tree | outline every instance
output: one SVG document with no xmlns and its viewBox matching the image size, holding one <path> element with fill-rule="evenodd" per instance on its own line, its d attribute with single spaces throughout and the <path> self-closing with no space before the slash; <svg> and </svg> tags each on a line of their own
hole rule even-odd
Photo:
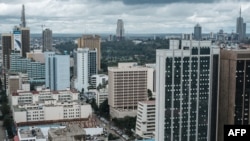
<svg viewBox="0 0 250 141">
<path fill-rule="evenodd" d="M 154 100 L 153 96 L 152 98 L 153 95 L 151 90 L 149 88 L 148 91 L 148 99 L 150 100 Z"/>
<path fill-rule="evenodd" d="M 108 100 L 107 98 L 104 102 L 99 105 L 99 112 L 100 116 L 102 116 L 107 119 L 109 119 L 110 115 L 109 113 L 110 113 L 109 109 Z"/>
<path fill-rule="evenodd" d="M 99 110 L 97 105 L 96 102 L 95 98 L 91 99 L 93 100 L 90 100 L 91 107 L 93 108 L 96 113 L 98 113 Z"/>
<path fill-rule="evenodd" d="M 7 103 L 3 103 L 1 107 L 1 111 L 3 115 L 7 115 L 10 114 L 10 108 L 8 104 Z"/>
<path fill-rule="evenodd" d="M 128 134 L 130 136 L 134 135 L 133 134 L 133 131 L 132 133 L 131 129 L 135 129 L 136 123 L 136 117 L 131 117 L 127 116 L 123 118 L 115 118 L 111 121 L 113 121 L 115 125 L 116 126 L 121 129 L 125 131 L 127 135 Z"/>
<path fill-rule="evenodd" d="M 120 138 L 116 136 L 115 135 L 110 133 L 108 136 L 108 140 L 115 140 Z"/>
</svg>

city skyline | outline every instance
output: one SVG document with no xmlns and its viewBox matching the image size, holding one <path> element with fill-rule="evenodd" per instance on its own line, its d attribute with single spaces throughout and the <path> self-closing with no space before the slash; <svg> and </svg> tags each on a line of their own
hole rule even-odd
<svg viewBox="0 0 250 141">
<path fill-rule="evenodd" d="M 148 0 L 142 2 L 138 0 L 111 0 L 107 2 L 102 0 L 95 0 L 91 1 L 83 0 L 55 0 L 57 1 L 47 0 L 38 1 L 26 0 L 12 1 L 2 0 L 0 3 L 0 18 L 2 22 L 0 24 L 0 33 L 9 33 L 13 27 L 13 26 L 21 24 L 21 16 L 22 4 L 25 5 L 26 26 L 30 27 L 31 33 L 41 33 L 42 29 L 41 25 L 51 29 L 56 33 L 106 33 L 115 34 L 117 18 L 124 20 L 125 34 L 134 33 L 192 33 L 194 25 L 198 23 L 202 25 L 204 33 L 212 32 L 216 33 L 221 29 L 228 33 L 235 32 L 236 22 L 237 17 L 239 17 L 239 9 L 242 8 L 242 16 L 247 23 L 249 23 L 250 11 L 250 2 L 242 0 L 241 2 L 234 0 L 203 0 L 202 2 L 198 2 L 198 0 L 193 0 L 186 3 L 182 0 L 173 1 L 173 0 L 166 2 L 162 0 L 157 0 L 153 3 Z M 247 34 L 250 30 L 249 26 L 247 27 Z M 183 8 L 187 10 L 179 10 Z"/>
</svg>

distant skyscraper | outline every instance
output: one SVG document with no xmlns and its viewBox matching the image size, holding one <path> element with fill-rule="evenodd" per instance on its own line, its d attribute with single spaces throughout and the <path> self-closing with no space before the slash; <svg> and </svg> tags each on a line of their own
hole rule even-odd
<svg viewBox="0 0 250 141">
<path fill-rule="evenodd" d="M 238 49 L 230 50 L 224 49 L 221 50 L 220 69 L 220 89 L 219 96 L 218 127 L 218 141 L 224 141 L 224 125 L 249 125 L 250 121 L 250 92 L 250 51 L 245 49 Z"/>
<path fill-rule="evenodd" d="M 121 40 L 124 39 L 124 31 L 125 33 L 124 28 L 124 24 L 122 19 L 118 19 L 117 23 L 116 36 L 117 40 Z"/>
<path fill-rule="evenodd" d="M 95 74 L 97 74 L 97 64 L 96 66 L 97 58 L 97 49 L 93 50 L 91 50 L 88 48 L 78 48 L 78 49 L 74 51 L 74 64 L 75 62 L 74 69 L 74 75 L 75 79 L 74 86 L 78 91 L 82 91 L 83 88 L 85 92 L 88 91 L 89 81 L 90 83 L 90 77 Z"/>
<path fill-rule="evenodd" d="M 4 69 L 9 69 L 10 67 L 10 57 L 11 51 L 13 48 L 13 38 L 12 34 L 2 34 L 2 53 L 3 57 L 2 55 L 3 61 L 3 65 Z"/>
<path fill-rule="evenodd" d="M 241 8 L 240 10 L 240 15 L 237 19 L 236 24 L 236 33 L 237 33 L 239 37 L 239 41 L 241 41 L 245 39 L 246 33 L 246 22 L 245 24 L 242 16 L 241 18 Z"/>
<path fill-rule="evenodd" d="M 43 51 L 51 51 L 52 49 L 52 45 L 53 41 L 52 36 L 52 30 L 51 30 L 47 28 L 48 29 L 43 30 Z"/>
<path fill-rule="evenodd" d="M 197 24 L 194 28 L 194 40 L 202 40 L 202 26 L 201 28 L 200 24 Z"/>
<path fill-rule="evenodd" d="M 76 41 L 78 41 L 78 48 L 89 48 L 90 50 L 97 49 L 97 55 L 98 53 L 97 60 L 97 66 L 98 70 L 101 70 L 101 37 L 97 35 L 84 35 Z"/>
<path fill-rule="evenodd" d="M 156 55 L 156 133 L 155 131 L 156 141 L 215 141 L 216 135 L 217 100 L 218 94 L 218 78 L 219 74 L 218 69 L 219 65 L 219 54 L 220 48 L 211 48 L 211 41 L 182 40 L 181 44 L 179 40 L 170 40 L 170 49 L 165 49 L 157 50 Z"/>
<path fill-rule="evenodd" d="M 21 28 L 21 35 L 22 49 L 22 57 L 26 57 L 26 53 L 29 52 L 30 52 L 30 29 L 26 27 L 27 28 Z"/>
<path fill-rule="evenodd" d="M 64 90 L 70 87 L 70 59 L 69 55 L 57 55 L 53 52 L 45 52 L 45 83 L 46 87 L 48 87 L 52 90 Z"/>
<path fill-rule="evenodd" d="M 26 23 L 25 14 L 25 7 L 26 6 L 22 5 L 21 19 L 21 25 L 19 26 L 24 27 L 26 27 Z"/>
</svg>

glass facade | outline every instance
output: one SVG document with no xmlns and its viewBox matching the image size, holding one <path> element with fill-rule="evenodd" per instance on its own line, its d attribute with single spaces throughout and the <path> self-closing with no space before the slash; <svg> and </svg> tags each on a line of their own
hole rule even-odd
<svg viewBox="0 0 250 141">
<path fill-rule="evenodd" d="M 249 105 L 250 87 L 250 80 L 249 76 L 250 72 L 250 60 L 237 60 L 236 77 L 236 86 L 235 105 L 235 111 L 234 124 L 243 125 L 241 124 L 248 125 L 249 121 Z"/>
<path fill-rule="evenodd" d="M 212 63 L 210 62 L 214 59 L 211 54 L 211 48 L 207 47 L 201 47 L 199 48 L 195 47 L 190 49 L 190 54 L 186 55 L 174 55 L 166 57 L 165 72 L 165 133 L 164 140 L 167 141 L 207 141 L 209 136 L 208 132 L 209 124 L 209 111 L 211 107 L 210 102 L 210 98 L 211 94 L 210 85 L 212 79 L 210 79 L 213 73 L 212 69 L 211 64 L 215 63 L 215 69 L 217 69 L 215 76 L 218 77 L 218 55 Z M 217 93 L 217 87 L 213 92 Z M 218 80 L 216 77 L 216 82 Z"/>
<path fill-rule="evenodd" d="M 12 72 L 16 72 L 27 73 L 29 78 L 30 82 L 45 82 L 45 63 L 35 62 L 30 59 L 24 58 L 22 58 L 20 54 L 11 54 L 10 57 L 10 71 Z"/>
</svg>

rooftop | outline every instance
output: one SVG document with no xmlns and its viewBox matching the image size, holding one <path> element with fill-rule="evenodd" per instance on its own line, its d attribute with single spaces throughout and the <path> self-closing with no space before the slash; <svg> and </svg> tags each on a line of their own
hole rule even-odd
<svg viewBox="0 0 250 141">
<path fill-rule="evenodd" d="M 18 131 L 19 137 L 20 139 L 29 138 L 44 139 L 45 139 L 45 137 L 43 133 L 40 128 L 36 128 L 32 127 L 31 128 L 25 129 L 19 129 Z"/>
<path fill-rule="evenodd" d="M 150 105 L 155 105 L 155 100 L 150 100 L 152 101 L 141 101 L 139 102 L 145 104 Z"/>
</svg>

